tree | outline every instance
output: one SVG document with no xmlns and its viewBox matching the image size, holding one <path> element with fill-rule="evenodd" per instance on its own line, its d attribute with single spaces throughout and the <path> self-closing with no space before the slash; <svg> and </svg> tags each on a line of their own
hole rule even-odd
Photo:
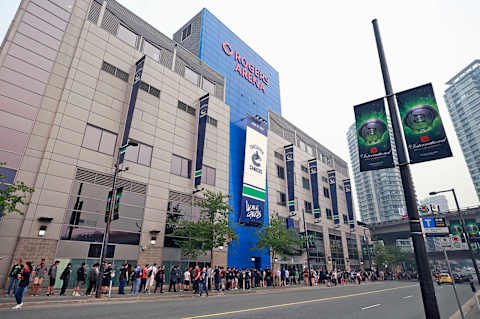
<svg viewBox="0 0 480 319">
<path fill-rule="evenodd" d="M 262 229 L 256 233 L 258 239 L 254 249 L 261 249 L 259 250 L 269 249 L 272 253 L 272 257 L 282 256 L 283 257 L 295 254 L 297 250 L 301 248 L 303 241 L 296 232 L 295 230 L 286 228 L 286 226 L 278 216 L 275 216 L 270 219 L 269 225 L 262 227 Z"/>
<path fill-rule="evenodd" d="M 9 213 L 16 212 L 23 215 L 23 212 L 16 206 L 21 205 L 26 205 L 28 195 L 34 192 L 34 189 L 27 186 L 22 181 L 18 181 L 13 184 L 9 184 L 5 182 L 6 179 L 7 178 L 0 173 L 0 217 L 3 212 Z M 4 163 L 0 163 L 0 168 L 6 164 Z"/>
<path fill-rule="evenodd" d="M 211 252 L 211 264 L 213 267 L 213 249 L 222 246 L 226 243 L 229 245 L 238 238 L 234 230 L 228 222 L 228 216 L 230 212 L 234 212 L 228 204 L 228 200 L 229 196 L 220 192 L 216 193 L 207 190 L 204 194 L 204 198 L 197 202 L 195 206 L 200 207 L 201 211 L 198 221 L 193 220 L 181 219 L 177 220 L 172 235 L 183 238 L 175 241 L 185 255 L 195 259 L 202 253 Z"/>
</svg>

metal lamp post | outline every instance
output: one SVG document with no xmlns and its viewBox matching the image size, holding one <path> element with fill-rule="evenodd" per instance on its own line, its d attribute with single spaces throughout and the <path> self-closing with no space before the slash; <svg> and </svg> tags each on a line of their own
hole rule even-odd
<svg viewBox="0 0 480 319">
<path fill-rule="evenodd" d="M 456 195 L 454 188 L 446 190 L 440 191 L 430 192 L 429 195 L 435 195 L 440 193 L 451 192 L 453 193 L 454 198 L 457 210 L 458 217 L 460 220 L 462 224 L 462 231 L 464 235 L 467 242 L 468 247 L 472 261 L 477 277 L 477 281 L 480 286 L 480 273 L 474 256 L 472 247 L 470 239 L 466 231 L 466 225 L 463 217 L 461 213 L 461 211 Z"/>
<path fill-rule="evenodd" d="M 308 233 L 305 216 L 305 209 L 302 209 L 303 221 L 305 234 L 306 246 L 307 263 L 308 271 L 308 282 L 309 286 L 312 286 L 311 274 L 310 263 L 310 253 L 309 244 Z"/>
<path fill-rule="evenodd" d="M 114 172 L 112 186 L 112 199 L 110 203 L 109 211 L 105 227 L 101 253 L 100 258 L 100 264 L 99 277 L 96 284 L 96 298 L 101 298 L 101 293 L 100 289 L 104 271 L 105 269 L 104 265 L 110 234 L 110 229 L 112 218 L 112 216 L 116 198 L 116 182 L 117 176 L 120 172 L 129 170 L 127 166 L 125 169 L 120 169 L 119 167 L 121 163 L 120 161 L 121 157 L 120 155 L 126 152 L 126 149 L 130 146 L 138 146 L 138 143 L 130 141 L 128 143 L 120 147 L 117 158 L 117 160 L 114 166 Z"/>
</svg>

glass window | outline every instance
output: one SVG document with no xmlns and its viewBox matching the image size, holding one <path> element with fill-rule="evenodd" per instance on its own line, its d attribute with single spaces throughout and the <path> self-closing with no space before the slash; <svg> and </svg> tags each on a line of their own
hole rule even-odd
<svg viewBox="0 0 480 319">
<path fill-rule="evenodd" d="M 286 178 L 285 177 L 285 171 L 284 167 L 277 165 L 276 164 L 277 168 L 277 176 L 282 179 Z"/>
<path fill-rule="evenodd" d="M 101 137 L 101 129 L 88 125 L 87 125 L 82 145 L 84 147 L 97 151 L 98 149 Z"/>
<path fill-rule="evenodd" d="M 7 184 L 13 184 L 16 174 L 17 171 L 16 170 L 4 167 L 0 167 L 0 182 Z"/>
<path fill-rule="evenodd" d="M 191 24 L 190 24 L 182 30 L 182 41 L 184 41 L 189 35 L 190 37 L 191 31 Z"/>
<path fill-rule="evenodd" d="M 130 45 L 134 47 L 136 46 L 137 36 L 136 34 L 131 31 L 127 28 L 120 24 L 118 27 L 117 36 L 120 39 L 124 41 Z"/>
<path fill-rule="evenodd" d="M 140 147 L 138 159 L 138 163 L 146 166 L 150 166 L 151 162 L 152 153 L 153 149 L 152 147 L 144 144 L 139 144 Z"/>
<path fill-rule="evenodd" d="M 348 217 L 345 215 L 343 215 L 343 220 L 344 224 L 348 224 Z"/>
<path fill-rule="evenodd" d="M 200 78 L 199 74 L 187 67 L 185 67 L 185 78 L 194 84 L 198 86 L 199 82 L 199 78 Z"/>
<path fill-rule="evenodd" d="M 100 128 L 95 127 L 91 125 L 87 124 L 83 142 L 82 145 L 84 147 L 96 151 L 111 155 L 113 155 L 116 144 L 116 140 L 117 136 L 116 134 Z"/>
<path fill-rule="evenodd" d="M 302 177 L 302 184 L 303 188 L 309 190 L 310 188 L 309 179 L 304 177 Z"/>
<path fill-rule="evenodd" d="M 126 151 L 125 154 L 125 160 L 131 161 L 133 162 L 137 162 L 138 160 L 139 146 L 129 146 Z"/>
<path fill-rule="evenodd" d="M 323 189 L 324 197 L 329 198 L 331 198 L 329 196 L 329 192 L 328 188 L 324 187 Z"/>
<path fill-rule="evenodd" d="M 215 83 L 214 83 L 210 81 L 205 78 L 203 78 L 202 87 L 204 90 L 212 94 L 215 94 Z"/>
<path fill-rule="evenodd" d="M 312 213 L 312 203 L 308 201 L 304 201 L 305 211 L 308 213 Z"/>
<path fill-rule="evenodd" d="M 99 148 L 99 152 L 105 153 L 111 155 L 113 155 L 116 144 L 116 141 L 117 135 L 107 131 L 103 130 L 102 132 L 102 136 L 100 142 Z"/>
<path fill-rule="evenodd" d="M 175 155 L 172 155 L 171 166 L 171 173 L 188 178 L 192 177 L 190 173 L 191 169 L 191 160 Z"/>
<path fill-rule="evenodd" d="M 277 205 L 278 204 L 282 206 L 286 206 L 286 194 L 282 192 L 277 191 L 278 199 Z"/>
<path fill-rule="evenodd" d="M 332 219 L 332 211 L 330 209 L 326 208 L 326 214 L 328 219 Z"/>
<path fill-rule="evenodd" d="M 201 182 L 204 184 L 215 186 L 216 173 L 216 169 L 205 165 L 203 165 L 203 169 L 201 178 Z"/>
<path fill-rule="evenodd" d="M 156 61 L 159 61 L 160 59 L 160 49 L 146 41 L 145 42 L 144 40 L 143 51 L 146 55 L 150 57 Z"/>
</svg>

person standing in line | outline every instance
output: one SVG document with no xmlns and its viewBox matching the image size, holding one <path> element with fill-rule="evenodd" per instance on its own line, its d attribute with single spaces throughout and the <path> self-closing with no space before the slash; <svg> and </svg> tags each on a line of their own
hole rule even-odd
<svg viewBox="0 0 480 319">
<path fill-rule="evenodd" d="M 89 283 L 86 292 L 86 296 L 88 296 L 91 294 L 92 290 L 95 291 L 96 291 L 96 284 L 98 279 L 99 281 L 99 272 L 98 268 L 99 264 L 97 263 L 90 268 L 88 277 Z"/>
<path fill-rule="evenodd" d="M 165 279 L 165 266 L 160 266 L 155 277 L 155 281 L 156 281 L 154 293 L 156 293 L 159 286 L 160 286 L 160 293 L 163 293 L 163 286 Z"/>
<path fill-rule="evenodd" d="M 59 263 L 61 262 L 57 260 L 50 268 L 48 273 L 49 275 L 49 285 L 47 289 L 47 296 L 54 295 L 54 288 L 56 281 L 56 277 Z"/>
<path fill-rule="evenodd" d="M 86 281 L 86 263 L 82 263 L 81 267 L 77 269 L 77 279 L 76 286 L 72 294 L 74 296 L 80 296 L 79 290 L 82 288 Z"/>
<path fill-rule="evenodd" d="M 156 266 L 158 264 L 154 263 L 153 265 L 148 268 L 147 278 L 146 291 L 148 291 L 148 294 L 150 294 L 153 287 L 155 281 L 155 277 L 158 270 Z"/>
<path fill-rule="evenodd" d="M 60 277 L 63 281 L 61 289 L 60 296 L 64 296 L 69 283 L 70 275 L 72 271 L 72 264 L 70 263 L 68 263 L 66 267 L 63 271 Z"/>
<path fill-rule="evenodd" d="M 135 280 L 134 283 L 135 283 L 133 287 L 134 287 L 133 295 L 134 294 L 136 294 L 140 292 L 141 279 L 142 273 L 142 267 L 139 265 L 138 264 L 134 271 Z"/>
<path fill-rule="evenodd" d="M 13 309 L 19 309 L 23 307 L 23 297 L 26 290 L 29 284 L 32 270 L 32 266 L 31 262 L 26 262 L 26 264 L 22 269 L 19 275 L 19 283 L 17 289 L 15 293 L 16 303 L 18 304 L 11 308 Z"/>
<path fill-rule="evenodd" d="M 201 270 L 197 264 L 194 269 L 193 276 L 193 289 L 195 294 L 199 294 L 200 287 L 199 286 L 200 278 L 200 274 Z"/>
<path fill-rule="evenodd" d="M 44 279 L 47 273 L 47 267 L 45 261 L 45 259 L 42 259 L 40 264 L 34 267 L 35 270 L 33 279 L 34 277 L 33 285 L 31 289 L 31 295 L 33 296 L 37 296 L 38 294 L 39 288 L 43 282 Z"/>
<path fill-rule="evenodd" d="M 199 275 L 200 276 L 199 280 L 200 290 L 200 297 L 202 296 L 203 292 L 205 292 L 207 297 L 209 295 L 207 287 L 207 270 L 204 266 Z"/>
<path fill-rule="evenodd" d="M 141 281 L 139 290 L 139 294 L 141 292 L 146 292 L 146 285 L 148 274 L 148 269 L 149 265 L 147 263 L 142 269 L 141 277 Z"/>
<path fill-rule="evenodd" d="M 11 295 L 11 291 L 13 291 L 14 296 L 15 295 L 18 285 L 20 275 L 23 268 L 22 260 L 20 257 L 12 268 L 9 274 L 10 279 L 7 294 L 9 296 Z"/>
<path fill-rule="evenodd" d="M 171 289 L 173 286 L 174 292 L 176 292 L 176 288 L 177 278 L 178 275 L 177 274 L 176 266 L 173 266 L 170 272 L 170 275 L 169 290 L 167 291 L 171 292 Z"/>
<path fill-rule="evenodd" d="M 102 294 L 107 294 L 107 292 L 110 286 L 110 283 L 112 279 L 113 271 L 112 264 L 110 263 L 105 262 L 104 267 L 104 271 L 102 275 L 102 283 L 101 287 L 102 291 Z"/>
<path fill-rule="evenodd" d="M 190 273 L 191 269 L 187 269 L 184 274 L 184 291 L 189 291 L 190 289 L 191 275 Z"/>
<path fill-rule="evenodd" d="M 128 265 L 126 264 L 122 264 L 120 269 L 119 280 L 119 285 L 118 294 L 122 294 L 121 295 L 125 294 L 124 291 L 124 286 L 125 288 L 127 281 L 128 283 Z"/>
</svg>

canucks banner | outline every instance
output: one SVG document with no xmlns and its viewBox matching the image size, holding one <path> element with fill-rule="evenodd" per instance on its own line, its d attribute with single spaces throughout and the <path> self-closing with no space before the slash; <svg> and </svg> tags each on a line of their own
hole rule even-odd
<svg viewBox="0 0 480 319">
<path fill-rule="evenodd" d="M 317 160 L 313 159 L 308 161 L 308 165 L 310 177 L 310 181 L 312 194 L 313 212 L 314 218 L 316 219 L 320 218 L 319 194 L 318 191 L 318 173 Z"/>
<path fill-rule="evenodd" d="M 332 171 L 328 171 L 328 180 L 330 187 L 330 196 L 332 204 L 332 208 L 334 221 L 335 224 L 339 224 L 340 222 L 339 214 L 338 210 L 337 195 L 336 174 L 335 170 L 330 170 Z"/>
<path fill-rule="evenodd" d="M 136 69 L 133 82 L 132 90 L 130 98 L 129 106 L 126 118 L 125 126 L 122 141 L 122 147 L 128 143 L 129 135 L 130 130 L 137 98 L 139 88 L 141 81 L 142 74 L 145 61 L 145 56 L 144 56 L 136 62 Z M 123 163 L 125 152 L 120 152 L 118 161 L 120 165 Z"/>
<path fill-rule="evenodd" d="M 294 181 L 294 145 L 290 144 L 285 146 L 284 147 L 286 166 L 287 189 L 287 202 L 289 213 L 295 211 L 295 204 Z"/>
<path fill-rule="evenodd" d="M 392 151 L 388 127 L 387 117 L 383 98 L 355 106 L 354 109 L 356 124 L 357 141 L 359 153 L 360 167 L 360 172 L 394 167 L 394 163 L 392 155 Z"/>
<path fill-rule="evenodd" d="M 431 83 L 425 85 L 398 93 L 396 95 L 397 102 L 403 127 L 411 164 L 438 159 L 453 156 L 445 132 L 436 101 Z"/>
<path fill-rule="evenodd" d="M 475 219 L 465 219 L 465 221 L 466 231 L 471 241 L 476 242 L 480 242 L 480 236 L 479 227 Z"/>
<path fill-rule="evenodd" d="M 203 160 L 204 149 L 207 118 L 209 98 L 209 94 L 208 94 L 200 98 L 199 116 L 198 123 L 197 138 L 196 157 L 194 177 L 194 187 L 197 188 L 201 183 Z"/>
<path fill-rule="evenodd" d="M 350 227 L 350 229 L 354 229 L 355 227 L 355 223 L 354 218 L 352 198 L 351 187 L 351 183 L 349 179 L 345 180 L 344 180 L 343 184 L 346 200 L 348 215 L 348 219 Z"/>
<path fill-rule="evenodd" d="M 265 210 L 266 170 L 267 150 L 267 124 L 264 122 L 252 116 L 247 116 L 244 169 L 241 208 L 239 222 L 252 225 L 263 225 Z"/>
<path fill-rule="evenodd" d="M 450 234 L 460 236 L 462 236 L 463 232 L 463 228 L 459 220 L 451 220 L 449 226 Z"/>
<path fill-rule="evenodd" d="M 287 217 L 286 220 L 286 228 L 289 229 L 294 229 L 295 225 L 294 224 L 294 219 L 290 217 Z"/>
</svg>

